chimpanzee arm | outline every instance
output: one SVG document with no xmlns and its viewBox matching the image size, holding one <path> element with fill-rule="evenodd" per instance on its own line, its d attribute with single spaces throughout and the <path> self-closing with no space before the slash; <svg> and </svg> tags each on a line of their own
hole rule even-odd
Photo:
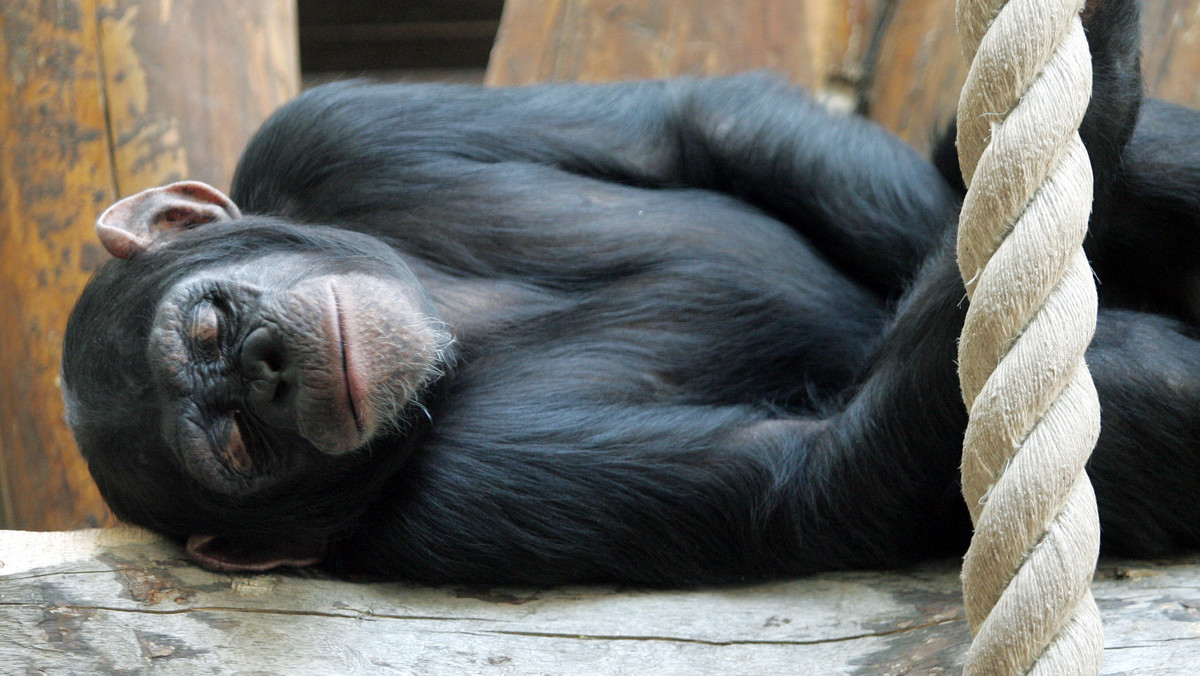
<svg viewBox="0 0 1200 676">
<path fill-rule="evenodd" d="M 597 396 L 599 369 L 590 372 L 587 394 L 571 394 L 571 359 L 527 363 L 549 373 L 514 371 L 513 381 L 554 379 L 554 388 L 489 387 L 460 400 L 462 414 L 444 410 L 439 433 L 396 479 L 393 501 L 381 503 L 360 531 L 334 547 L 329 565 L 340 571 L 396 574 L 436 582 L 469 580 L 539 584 L 611 579 L 669 585 L 727 582 L 845 567 L 893 566 L 964 544 L 970 528 L 956 487 L 965 413 L 954 374 L 955 344 L 967 302 L 950 247 L 933 258 L 898 311 L 897 319 L 852 400 L 825 418 L 786 415 L 753 406 L 691 406 L 626 403 Z M 1199 544 L 1200 411 L 1196 383 L 1200 383 L 1200 346 L 1178 322 L 1139 313 L 1100 311 L 1096 343 L 1087 355 L 1105 413 L 1105 426 L 1089 468 L 1099 498 L 1106 550 L 1136 555 L 1173 553 Z M 636 361 L 628 366 L 630 379 L 643 376 Z M 606 367 L 604 377 L 622 377 Z"/>
<path fill-rule="evenodd" d="M 446 86 L 333 86 L 308 92 L 270 121 L 245 152 L 234 186 L 233 199 L 245 210 L 342 223 L 349 214 L 367 221 L 363 209 L 417 215 L 430 191 L 459 193 L 436 206 L 440 214 L 489 202 L 485 187 L 464 188 L 462 182 L 488 170 L 506 175 L 503 165 L 522 162 L 613 182 L 649 187 L 689 187 L 719 190 L 740 197 L 796 228 L 846 272 L 875 289 L 895 293 L 929 251 L 937 236 L 953 220 L 958 199 L 929 164 L 909 147 L 866 120 L 828 112 L 808 95 L 769 75 L 754 74 L 721 79 L 519 88 L 499 90 Z M 352 199 L 371 184 L 379 187 L 361 202 Z M 540 207 L 531 199 L 524 208 L 531 213 Z M 463 216 L 478 224 L 484 217 Z"/>
<path fill-rule="evenodd" d="M 788 415 L 753 405 L 709 406 L 606 396 L 607 388 L 629 393 L 628 383 L 646 379 L 645 364 L 629 349 L 625 359 L 606 361 L 575 346 L 544 345 L 537 360 L 506 359 L 492 367 L 477 364 L 479 385 L 456 390 L 452 401 L 438 411 L 438 430 L 405 467 L 359 531 L 333 548 L 329 565 L 342 572 L 386 573 L 436 582 L 472 580 L 540 584 L 612 579 L 670 585 L 727 582 L 842 567 L 896 565 L 960 543 L 969 531 L 955 482 L 965 415 L 956 384 L 953 357 L 963 291 L 952 255 L 941 257 L 900 311 L 897 328 L 888 338 L 859 394 L 840 412 L 823 419 Z"/>
</svg>

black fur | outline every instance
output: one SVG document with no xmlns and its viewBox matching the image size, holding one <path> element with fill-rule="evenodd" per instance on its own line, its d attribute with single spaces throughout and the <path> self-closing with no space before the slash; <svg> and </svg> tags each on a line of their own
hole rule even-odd
<svg viewBox="0 0 1200 676">
<path fill-rule="evenodd" d="M 329 544 L 324 566 L 334 571 L 441 581 L 536 583 L 607 580 L 676 585 L 746 580 L 850 566 L 891 566 L 963 546 L 969 530 L 956 483 L 965 414 L 954 373 L 955 344 L 967 303 L 948 244 L 961 199 L 951 145 L 939 153 L 943 173 L 870 123 L 828 113 L 806 96 L 767 75 L 723 79 L 505 89 L 337 84 L 308 92 L 276 114 L 250 143 L 237 172 L 232 197 L 251 217 L 222 231 L 188 233 L 167 247 L 105 266 L 82 298 L 67 336 L 64 374 L 75 431 L 103 493 L 120 517 L 180 537 L 214 533 L 250 549 L 263 542 L 317 539 Z M 152 310 L 166 286 L 212 263 L 297 246 L 319 260 L 336 257 L 339 232 L 319 225 L 366 233 L 400 254 L 436 309 L 468 318 L 444 372 L 407 416 L 406 426 L 345 457 L 324 458 L 266 491 L 220 496 L 196 484 L 162 446 L 163 399 L 142 366 Z M 1154 101 L 1140 114 L 1136 3 L 1112 1 L 1088 17 L 1097 83 L 1083 132 L 1095 165 L 1099 195 L 1090 244 L 1104 303 L 1089 360 L 1102 400 L 1105 428 L 1090 468 L 1100 504 L 1107 550 L 1144 555 L 1167 554 L 1200 544 L 1200 345 L 1192 337 L 1199 316 L 1188 292 L 1196 274 L 1200 116 Z M 300 452 L 276 441 L 274 454 Z"/>
</svg>

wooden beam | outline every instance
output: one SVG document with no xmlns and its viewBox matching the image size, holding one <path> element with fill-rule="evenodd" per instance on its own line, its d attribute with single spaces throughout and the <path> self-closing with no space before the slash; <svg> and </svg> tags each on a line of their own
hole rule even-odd
<svg viewBox="0 0 1200 676">
<path fill-rule="evenodd" d="M 153 185 L 188 177 L 227 187 L 240 149 L 262 118 L 299 89 L 293 1 L 185 0 L 140 3 L 134 0 L 6 0 L 0 4 L 0 62 L 7 68 L 0 80 L 0 262 L 0 466 L 1 523 L 28 528 L 70 528 L 111 522 L 64 423 L 58 376 L 61 336 L 72 304 L 89 276 L 107 257 L 94 241 L 92 224 L 97 214 L 115 199 Z"/>
<path fill-rule="evenodd" d="M 97 49 L 98 27 L 96 2 L 83 0 L 56 5 L 19 0 L 0 4 L 0 61 L 8 68 L 0 80 L 0 237 L 0 347 L 0 492 L 3 496 L 3 515 L 10 524 L 31 527 L 98 524 L 105 520 L 103 507 L 64 424 L 57 375 L 62 333 L 69 308 L 91 272 L 106 256 L 91 235 L 91 221 L 116 195 L 103 93 L 103 74 Z"/>
<path fill-rule="evenodd" d="M 956 32 L 954 3 L 943 0 L 901 0 L 892 7 L 890 15 L 879 26 L 878 46 L 874 61 L 863 66 L 872 75 L 864 90 L 861 106 L 867 115 L 923 152 L 928 150 L 948 123 L 953 120 L 967 68 Z"/>
<path fill-rule="evenodd" d="M 762 68 L 778 70 L 843 109 L 861 111 L 924 152 L 953 117 L 966 70 L 954 23 L 954 3 L 943 0 L 741 0 L 626 2 L 619 0 L 508 0 L 485 80 L 492 85 L 512 85 L 546 81 L 604 81 L 691 75 L 721 75 Z M 1145 5 L 1143 21 L 1144 43 L 1143 71 L 1150 94 L 1192 106 L 1200 104 L 1200 0 L 1165 0 Z"/>
<path fill-rule="evenodd" d="M 100 35 L 118 188 L 122 196 L 167 182 L 187 178 L 201 180 L 226 190 L 243 146 L 267 115 L 298 92 L 300 82 L 294 0 L 271 0 L 249 3 L 236 0 L 174 0 L 166 2 L 139 0 L 102 0 Z"/>
<path fill-rule="evenodd" d="M 871 74 L 862 107 L 874 119 L 922 151 L 926 151 L 946 124 L 954 118 L 959 92 L 967 74 L 967 65 L 963 59 L 954 21 L 954 3 L 941 0 L 897 0 L 880 26 L 879 47 L 875 61 L 864 65 L 863 69 Z M 1200 6 L 1200 0 L 1160 0 L 1143 4 L 1143 44 L 1142 70 L 1147 92 L 1151 95 L 1194 107 L 1200 107 Z"/>
<path fill-rule="evenodd" d="M 499 673 L 861 674 L 956 673 L 970 638 L 964 621 L 955 560 L 893 572 L 848 572 L 775 583 L 693 591 L 653 591 L 606 586 L 529 589 L 335 581 L 311 574 L 230 575 L 209 573 L 185 562 L 179 548 L 143 531 L 121 528 L 63 533 L 0 532 L 0 673 L 240 673 L 386 673 L 457 674 L 497 669 Z M 1169 563 L 1102 562 L 1093 590 L 1104 614 L 1106 637 L 1104 673 L 1189 673 L 1200 661 L 1200 565 L 1194 561 Z"/>
<path fill-rule="evenodd" d="M 880 4 L 877 0 L 787 0 L 662 0 L 651 2 L 627 2 L 620 0 L 507 0 L 485 82 L 494 85 L 514 85 L 545 81 L 574 81 L 593 82 L 688 75 L 716 76 L 764 68 L 776 70 L 828 97 L 847 97 L 861 75 L 860 65 L 870 42 L 870 27 Z"/>
</svg>

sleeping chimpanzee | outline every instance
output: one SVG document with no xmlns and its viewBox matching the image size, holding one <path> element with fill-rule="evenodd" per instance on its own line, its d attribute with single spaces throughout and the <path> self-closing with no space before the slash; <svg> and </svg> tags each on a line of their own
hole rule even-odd
<svg viewBox="0 0 1200 676">
<path fill-rule="evenodd" d="M 805 95 L 763 75 L 730 79 L 506 89 L 338 84 L 311 90 L 278 112 L 248 145 L 229 198 L 201 183 L 178 183 L 121 200 L 98 219 L 98 236 L 114 257 L 86 288 L 67 329 L 63 375 L 69 419 L 97 482 L 118 517 L 185 540 L 197 561 L 217 570 L 253 570 L 318 563 L 330 570 L 423 580 L 534 583 L 605 580 L 672 585 L 755 579 L 840 567 L 894 565 L 963 545 L 969 528 L 956 483 L 965 415 L 955 376 L 955 345 L 966 303 L 948 241 L 960 202 L 951 145 L 942 172 L 868 122 L 828 113 Z M 1090 247 L 1104 303 L 1089 361 L 1103 403 L 1104 427 L 1091 467 L 1109 551 L 1157 555 L 1200 545 L 1200 121 L 1197 113 L 1159 102 L 1141 103 L 1135 4 L 1112 0 L 1088 17 L 1096 74 L 1096 97 L 1084 126 L 1099 186 Z"/>
</svg>

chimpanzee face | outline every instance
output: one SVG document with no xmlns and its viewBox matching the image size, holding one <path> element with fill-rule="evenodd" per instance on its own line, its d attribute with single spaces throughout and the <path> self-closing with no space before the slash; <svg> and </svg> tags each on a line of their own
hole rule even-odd
<svg viewBox="0 0 1200 676">
<path fill-rule="evenodd" d="M 165 407 L 162 432 L 188 473 L 215 490 L 233 490 L 264 475 L 286 474 L 297 459 L 296 446 L 335 456 L 362 447 L 382 430 L 403 424 L 399 417 L 438 370 L 447 340 L 438 322 L 426 314 L 410 276 L 347 269 L 298 253 L 266 255 L 186 276 L 166 291 L 156 310 L 146 354 Z"/>
<path fill-rule="evenodd" d="M 211 220 L 188 203 L 198 195 L 211 212 L 214 199 L 198 188 L 180 197 L 168 186 L 155 195 L 129 198 L 151 203 L 156 212 L 138 217 L 137 208 L 113 209 L 98 224 L 102 242 L 118 259 L 107 264 L 85 290 L 67 331 L 63 372 L 69 419 L 103 492 L 118 515 L 140 523 L 179 522 L 177 515 L 156 516 L 188 503 L 198 510 L 209 504 L 241 502 L 286 483 L 334 481 L 341 466 L 359 466 L 364 460 L 351 453 L 379 437 L 405 428 L 405 412 L 418 405 L 421 391 L 439 374 L 451 340 L 409 269 L 389 247 L 370 237 L 347 231 L 251 218 L 220 210 Z M 154 226 L 136 231 L 139 219 Z"/>
</svg>

